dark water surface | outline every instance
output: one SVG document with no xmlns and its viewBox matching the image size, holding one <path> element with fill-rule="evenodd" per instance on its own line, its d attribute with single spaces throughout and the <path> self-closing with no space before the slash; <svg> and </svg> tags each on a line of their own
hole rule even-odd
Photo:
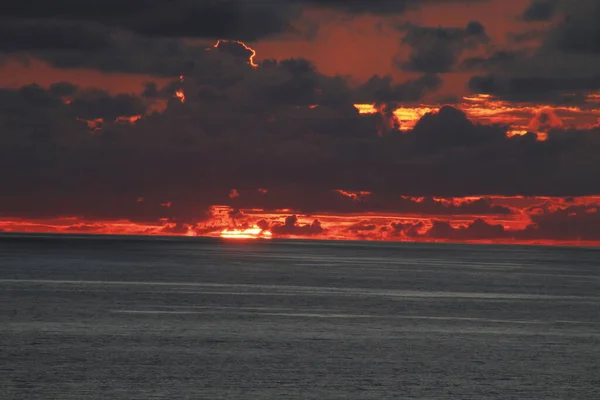
<svg viewBox="0 0 600 400">
<path fill-rule="evenodd" d="M 424 399 L 600 399 L 600 249 L 289 241 L 230 243 L 206 239 L 150 239 L 91 237 L 0 237 L 0 399 L 8 399 Z"/>
</svg>

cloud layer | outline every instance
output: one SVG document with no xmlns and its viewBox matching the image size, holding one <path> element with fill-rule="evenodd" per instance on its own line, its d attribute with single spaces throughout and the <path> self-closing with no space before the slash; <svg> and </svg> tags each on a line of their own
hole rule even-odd
<svg viewBox="0 0 600 400">
<path fill-rule="evenodd" d="M 520 26 L 502 43 L 479 18 L 438 26 L 404 19 L 421 9 L 441 5 L 442 1 L 251 1 L 219 0 L 46 2 L 25 0 L 6 2 L 0 9 L 0 51 L 8 58 L 43 60 L 58 69 L 153 75 L 138 93 L 117 93 L 60 80 L 44 87 L 32 84 L 0 89 L 0 176 L 4 192 L 0 199 L 0 215 L 4 218 L 45 219 L 78 218 L 74 229 L 96 231 L 103 221 L 123 220 L 160 227 L 162 234 L 207 233 L 215 220 L 214 205 L 230 206 L 225 220 L 260 224 L 277 235 L 322 236 L 345 232 L 363 238 L 399 238 L 405 240 L 597 240 L 597 206 L 588 203 L 515 207 L 493 201 L 494 196 L 588 196 L 600 193 L 600 129 L 595 123 L 576 127 L 551 108 L 560 106 L 577 116 L 598 108 L 593 96 L 600 89 L 599 8 L 596 1 L 580 0 L 569 6 L 557 0 L 534 0 L 513 18 Z M 363 80 L 341 74 L 325 74 L 314 61 L 301 57 L 262 58 L 244 41 L 313 39 L 304 22 L 322 23 L 321 15 L 337 15 L 344 19 L 374 18 L 380 30 L 397 35 L 398 52 L 388 54 L 393 75 L 374 74 Z M 518 135 L 509 118 L 489 118 L 485 123 L 460 109 L 461 99 L 437 103 L 408 124 L 397 114 L 438 98 L 457 75 L 466 74 L 466 87 L 489 106 L 479 116 L 515 113 L 515 103 L 528 107 L 530 121 Z M 317 215 L 366 216 L 370 214 L 405 216 L 382 222 L 365 217 L 348 225 L 335 225 Z M 528 222 L 520 227 L 508 227 L 506 220 L 518 219 Z M 248 209 L 278 216 L 253 218 Z M 372 113 L 364 113 L 358 105 L 372 107 Z M 486 3 L 481 1 L 458 0 L 453 3 Z"/>
</svg>

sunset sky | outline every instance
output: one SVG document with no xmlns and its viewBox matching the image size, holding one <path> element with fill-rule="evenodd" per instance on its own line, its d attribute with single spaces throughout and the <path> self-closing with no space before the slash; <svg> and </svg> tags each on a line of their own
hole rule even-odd
<svg viewBox="0 0 600 400">
<path fill-rule="evenodd" d="M 256 225 L 278 237 L 378 240 L 600 245 L 600 3 L 596 0 L 348 0 L 4 0 L 0 6 L 0 231 L 217 236 L 225 229 L 243 229 Z"/>
</svg>

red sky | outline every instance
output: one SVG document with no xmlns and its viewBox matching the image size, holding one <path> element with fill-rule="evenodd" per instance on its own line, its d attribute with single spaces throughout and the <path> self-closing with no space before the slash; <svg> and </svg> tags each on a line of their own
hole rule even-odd
<svg viewBox="0 0 600 400">
<path fill-rule="evenodd" d="M 250 226 L 264 219 L 281 236 L 345 239 L 596 244 L 600 238 L 592 233 L 597 218 L 599 186 L 593 184 L 597 166 L 592 150 L 598 143 L 598 85 L 577 62 L 591 67 L 599 60 L 594 48 L 567 53 L 560 41 L 562 15 L 569 12 L 558 7 L 554 14 L 525 22 L 522 14 L 532 3 L 528 0 L 455 1 L 443 3 L 431 1 L 402 13 L 351 13 L 339 8 L 322 9 L 301 4 L 301 18 L 291 20 L 291 26 L 304 32 L 317 26 L 309 36 L 287 31 L 247 40 L 242 36 L 252 33 L 242 12 L 235 37 L 198 33 L 165 32 L 164 39 L 139 31 L 132 33 L 129 23 L 117 28 L 111 21 L 84 17 L 86 9 L 65 20 L 82 28 L 110 31 L 110 46 L 78 53 L 89 42 L 71 44 L 71 39 L 46 30 L 46 24 L 63 24 L 65 19 L 21 13 L 9 16 L 16 44 L 0 47 L 0 85 L 5 91 L 7 104 L 21 104 L 10 96 L 26 96 L 22 88 L 35 83 L 62 100 L 66 115 L 77 105 L 76 116 L 50 123 L 42 119 L 60 112 L 43 110 L 41 103 L 27 103 L 34 114 L 15 124 L 13 111 L 2 118 L 6 154 L 32 154 L 33 161 L 16 168 L 8 200 L 0 205 L 0 228 L 4 231 L 216 235 L 225 228 Z M 270 168 L 274 155 L 294 151 L 302 162 L 286 156 L 277 168 L 289 175 L 285 186 L 308 188 L 304 192 L 327 198 L 338 189 L 371 192 L 400 203 L 400 196 L 434 198 L 441 204 L 461 204 L 481 197 L 488 207 L 503 206 L 510 210 L 502 215 L 446 211 L 441 215 L 425 207 L 412 213 L 393 205 L 371 210 L 368 200 L 356 212 L 344 204 L 293 208 L 307 201 L 272 199 L 286 210 L 278 212 L 243 192 L 263 187 L 276 194 L 282 187 L 280 176 L 257 171 Z M 35 136 L 37 131 L 60 130 L 61 151 L 93 136 L 95 141 L 119 137 L 104 159 L 117 160 L 114 152 L 130 154 L 131 166 L 120 160 L 118 178 L 93 172 L 87 182 L 97 182 L 102 197 L 119 199 L 110 210 L 93 205 L 92 189 L 62 183 L 86 170 L 67 157 L 49 161 L 38 154 L 54 154 L 55 149 L 38 152 L 36 145 L 20 143 L 13 138 Z M 387 184 L 380 172 L 367 173 L 373 162 L 366 162 L 360 182 L 336 170 L 358 156 L 328 153 L 330 137 L 320 136 L 323 128 L 345 136 L 343 118 L 363 118 L 349 123 L 358 135 L 374 128 L 369 147 L 382 149 L 377 140 L 399 142 L 398 157 L 387 170 L 394 171 Z M 173 140 L 208 140 L 199 147 L 198 160 L 238 151 L 266 156 L 245 163 L 214 161 L 209 168 L 167 164 L 158 172 L 139 165 L 169 149 Z M 223 47 L 216 59 L 202 55 L 219 38 L 244 40 L 256 53 L 257 69 L 247 70 L 247 55 L 241 47 Z M 506 138 L 531 132 L 532 141 L 480 144 L 473 142 L 492 124 L 502 124 Z M 363 116 L 340 116 L 337 109 L 305 98 L 325 93 L 355 105 Z M 500 69 L 490 64 L 482 69 L 463 68 L 465 59 L 490 57 L 515 51 L 516 57 Z M 269 153 L 260 152 L 265 132 L 272 132 L 275 121 L 283 121 L 276 129 L 299 129 L 297 138 L 268 140 Z M 405 185 L 397 179 L 405 154 L 411 154 L 410 167 L 424 178 Z M 463 186 L 460 176 L 449 175 L 457 190 L 449 189 L 440 177 L 449 171 L 446 165 L 458 165 L 470 175 Z M 403 83 L 427 76 L 435 80 L 412 93 Z M 68 82 L 76 86 L 72 95 L 57 94 L 50 89 L 58 82 Z M 448 135 L 462 135 L 465 129 L 473 129 L 473 138 L 443 139 L 446 127 L 456 122 L 461 128 L 448 128 Z M 457 50 L 440 61 L 450 63 L 444 71 L 432 58 L 449 48 Z M 437 114 L 445 103 L 465 113 L 463 117 Z M 347 77 L 347 92 L 335 92 L 333 76 Z M 312 172 L 311 157 L 324 165 L 326 178 Z M 199 185 L 186 184 L 183 178 L 198 168 Z M 34 20 L 29 36 L 19 36 L 22 22 Z M 302 64 L 284 64 L 290 59 L 305 60 L 315 68 L 307 73 Z M 517 43 L 509 37 L 530 32 L 535 39 Z M 410 136 L 428 137 L 426 154 Z M 173 98 L 177 84 L 187 97 L 183 105 Z M 553 53 L 561 66 L 553 70 L 544 59 Z M 570 137 L 589 142 L 558 144 L 573 129 Z M 492 166 L 478 165 L 491 154 L 499 160 Z M 495 78 L 481 87 L 473 80 L 475 76 Z M 91 147 L 74 147 L 69 156 L 86 153 Z M 373 75 L 389 76 L 393 86 L 373 79 Z M 155 82 L 157 93 L 143 92 L 147 82 Z M 284 111 L 281 105 L 289 100 L 299 111 Z M 130 173 L 136 184 L 116 183 Z M 220 196 L 234 189 L 240 189 L 241 196 Z M 489 173 L 489 184 L 472 172 Z M 556 100 L 563 95 L 578 96 L 576 101 Z M 587 17 L 574 6 L 574 20 Z M 287 226 L 284 219 L 297 214 L 298 220 Z M 301 89 L 314 84 L 318 86 L 310 95 Z M 539 77 L 527 72 L 539 63 Z M 74 133 L 83 121 L 88 133 Z M 239 117 L 242 122 L 239 128 L 228 126 Z M 274 100 L 283 90 L 297 91 Z M 41 35 L 33 44 L 28 42 L 40 29 Z M 241 131 L 248 129 L 251 139 L 244 140 Z M 277 68 L 267 66 L 270 59 L 278 60 Z M 249 111 L 239 102 L 261 108 Z M 133 208 L 138 198 L 145 211 Z M 165 212 L 170 201 L 177 212 Z M 40 119 L 38 127 L 24 127 Z M 406 68 L 411 59 L 420 65 Z M 405 135 L 402 139 L 390 139 L 390 135 Z M 463 166 L 465 154 L 472 166 Z M 255 165 L 249 178 L 248 163 Z M 182 159 L 169 152 L 168 159 Z M 226 219 L 218 213 L 229 209 Z M 205 139 L 189 139 L 198 133 Z M 346 151 L 356 147 L 348 141 Z M 226 134 L 232 128 L 237 136 Z"/>
</svg>

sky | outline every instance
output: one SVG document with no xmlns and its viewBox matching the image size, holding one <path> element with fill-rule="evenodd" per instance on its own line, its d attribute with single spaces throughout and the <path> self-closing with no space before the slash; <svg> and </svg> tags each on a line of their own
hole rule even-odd
<svg viewBox="0 0 600 400">
<path fill-rule="evenodd" d="M 0 7 L 0 231 L 210 236 L 256 226 L 275 237 L 353 240 L 600 245 L 600 4 L 595 0 L 107 0 L 75 1 L 5 0 Z"/>
</svg>

